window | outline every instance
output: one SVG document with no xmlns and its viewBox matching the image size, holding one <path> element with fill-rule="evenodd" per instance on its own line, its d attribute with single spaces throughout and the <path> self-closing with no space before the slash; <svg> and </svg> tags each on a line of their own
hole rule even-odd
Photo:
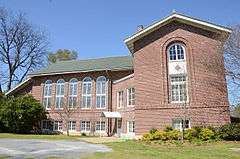
<svg viewBox="0 0 240 159">
<path fill-rule="evenodd" d="M 80 125 L 81 131 L 90 131 L 90 121 L 81 121 L 81 127 Z"/>
<path fill-rule="evenodd" d="M 71 79 L 69 83 L 69 96 L 68 103 L 70 108 L 75 108 L 77 104 L 77 79 Z"/>
<path fill-rule="evenodd" d="M 98 121 L 97 120 L 96 127 L 96 131 L 105 131 L 105 121 L 100 121 L 102 122 Z"/>
<path fill-rule="evenodd" d="M 87 77 L 83 79 L 82 94 L 82 108 L 90 108 L 91 106 L 91 100 L 92 84 L 92 79 L 89 77 Z"/>
<path fill-rule="evenodd" d="M 174 76 L 170 77 L 171 85 L 171 91 L 170 89 L 171 97 L 171 102 L 175 102 L 176 103 L 181 102 L 179 103 L 186 102 L 187 102 L 187 93 L 186 80 L 186 76 L 182 75 L 180 76 Z"/>
<path fill-rule="evenodd" d="M 62 131 L 62 121 L 54 121 L 54 131 Z"/>
<path fill-rule="evenodd" d="M 46 109 L 50 109 L 51 108 L 51 104 L 52 90 L 52 81 L 51 80 L 47 80 L 44 85 L 44 90 L 43 101 L 43 105 Z"/>
<path fill-rule="evenodd" d="M 184 56 L 185 53 L 184 48 L 181 44 L 174 44 L 169 47 L 169 52 L 168 50 L 169 54 L 169 60 L 171 61 L 184 60 L 185 57 Z"/>
<path fill-rule="evenodd" d="M 64 85 L 65 81 L 62 79 L 61 79 L 57 81 L 56 90 L 56 108 L 63 108 L 64 100 Z"/>
<path fill-rule="evenodd" d="M 184 124 L 183 119 L 174 119 L 172 125 L 173 128 L 181 131 L 183 130 L 183 122 Z M 185 129 L 191 128 L 190 125 L 190 121 L 189 120 L 185 120 Z"/>
<path fill-rule="evenodd" d="M 52 128 L 53 124 L 53 122 L 49 120 L 44 120 L 43 119 L 42 123 L 41 127 L 42 125 L 42 130 L 52 130 L 53 126 Z"/>
<path fill-rule="evenodd" d="M 127 91 L 127 102 L 128 106 L 134 106 L 135 104 L 135 89 L 133 88 L 129 88 Z"/>
<path fill-rule="evenodd" d="M 127 124 L 127 132 L 130 133 L 134 133 L 135 132 L 134 128 L 135 130 L 135 122 L 133 121 L 128 121 Z"/>
<path fill-rule="evenodd" d="M 77 130 L 76 129 L 76 121 L 69 121 L 68 124 L 68 130 L 73 131 Z"/>
<path fill-rule="evenodd" d="M 124 91 L 120 91 L 118 92 L 117 93 L 117 108 L 122 108 L 123 106 L 123 97 Z"/>
<path fill-rule="evenodd" d="M 103 76 L 99 77 L 98 77 L 96 81 L 96 108 L 106 108 L 106 78 Z"/>
</svg>

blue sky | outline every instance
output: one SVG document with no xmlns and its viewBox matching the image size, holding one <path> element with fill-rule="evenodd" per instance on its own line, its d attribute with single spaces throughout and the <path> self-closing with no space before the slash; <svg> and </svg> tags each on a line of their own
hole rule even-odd
<svg viewBox="0 0 240 159">
<path fill-rule="evenodd" d="M 181 0 L 120 0 L 118 1 L 110 0 L 39 0 L 0 0 L 0 5 L 15 11 L 22 11 L 26 13 L 30 21 L 34 24 L 45 28 L 49 33 L 51 45 L 49 50 L 54 51 L 58 49 L 72 49 L 78 51 L 80 59 L 122 55 L 126 55 L 130 54 L 123 42 L 124 39 L 136 31 L 138 25 L 148 25 L 168 15 L 175 9 L 177 12 L 215 23 L 228 26 L 235 24 L 240 24 L 240 0 L 234 0 L 206 0 L 197 1 Z"/>
</svg>

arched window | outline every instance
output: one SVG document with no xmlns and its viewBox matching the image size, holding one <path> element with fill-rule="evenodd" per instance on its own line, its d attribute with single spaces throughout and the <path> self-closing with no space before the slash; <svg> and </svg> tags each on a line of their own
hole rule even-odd
<svg viewBox="0 0 240 159">
<path fill-rule="evenodd" d="M 103 76 L 101 76 L 97 78 L 96 83 L 96 108 L 106 108 L 106 78 Z"/>
<path fill-rule="evenodd" d="M 52 82 L 51 80 L 47 80 L 44 85 L 44 89 L 43 100 L 43 105 L 46 109 L 50 109 L 51 108 L 51 104 L 52 92 Z"/>
<path fill-rule="evenodd" d="M 65 81 L 63 79 L 59 79 L 57 82 L 56 87 L 56 108 L 63 108 L 64 100 L 64 85 Z"/>
<path fill-rule="evenodd" d="M 69 93 L 68 104 L 70 108 L 75 108 L 77 104 L 77 81 L 78 83 L 77 79 L 74 78 L 70 80 L 69 85 Z"/>
<path fill-rule="evenodd" d="M 171 61 L 173 61 L 184 60 L 185 58 L 185 50 L 183 46 L 184 45 L 182 45 L 178 43 L 176 43 L 172 44 L 169 48 L 168 53 L 170 62 Z"/>
<path fill-rule="evenodd" d="M 92 98 L 91 100 L 92 92 L 92 79 L 90 77 L 86 77 L 83 79 L 82 88 L 82 106 L 80 107 L 85 108 L 90 108 L 91 106 L 91 102 Z"/>
</svg>

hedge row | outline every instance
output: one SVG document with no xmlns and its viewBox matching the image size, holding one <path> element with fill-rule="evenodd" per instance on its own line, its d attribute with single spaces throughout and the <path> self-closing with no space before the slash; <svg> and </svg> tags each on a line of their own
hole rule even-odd
<svg viewBox="0 0 240 159">
<path fill-rule="evenodd" d="M 209 127 L 206 128 L 202 127 L 194 127 L 190 129 L 185 130 L 184 133 L 184 139 L 190 141 L 198 140 L 205 141 L 219 139 L 225 140 L 240 141 L 240 123 L 233 123 L 231 124 L 224 125 L 222 126 L 217 128 Z M 146 141 L 160 140 L 164 141 L 169 140 L 180 140 L 181 136 L 181 132 L 177 130 L 173 130 L 172 128 L 168 127 L 166 129 L 162 131 L 160 130 L 153 129 L 148 133 L 143 136 L 143 140 Z"/>
</svg>

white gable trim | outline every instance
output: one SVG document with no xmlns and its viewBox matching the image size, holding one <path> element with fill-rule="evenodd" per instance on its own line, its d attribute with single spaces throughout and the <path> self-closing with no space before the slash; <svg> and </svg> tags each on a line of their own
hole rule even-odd
<svg viewBox="0 0 240 159">
<path fill-rule="evenodd" d="M 22 86 L 23 86 L 29 82 L 30 82 L 31 78 L 27 78 L 26 80 L 20 83 L 13 88 L 9 90 L 9 91 L 4 94 L 7 95 L 8 95 Z"/>
<path fill-rule="evenodd" d="M 132 50 L 133 46 L 133 43 L 144 36 L 152 32 L 160 27 L 165 25 L 172 21 L 172 20 L 176 20 L 176 19 L 184 21 L 185 23 L 187 22 L 193 24 L 198 25 L 198 27 L 203 28 L 210 28 L 215 30 L 218 31 L 224 32 L 228 34 L 232 32 L 231 29 L 218 25 L 217 25 L 207 22 L 193 18 L 176 13 L 173 13 L 173 14 L 165 18 L 160 21 L 155 23 L 140 31 L 124 40 L 124 42 L 128 47 L 131 52 L 134 50 Z"/>
<path fill-rule="evenodd" d="M 124 77 L 120 79 L 113 81 L 113 84 L 115 84 L 123 81 L 131 78 L 134 77 L 134 74 L 130 74 L 130 75 Z"/>
</svg>

